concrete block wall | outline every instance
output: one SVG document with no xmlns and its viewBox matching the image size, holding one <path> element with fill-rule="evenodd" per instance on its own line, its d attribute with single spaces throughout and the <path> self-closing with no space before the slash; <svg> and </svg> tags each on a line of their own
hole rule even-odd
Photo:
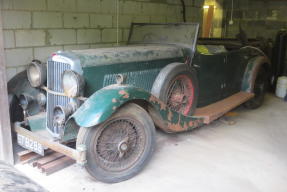
<svg viewBox="0 0 287 192">
<path fill-rule="evenodd" d="M 261 1 L 263 0 L 234 0 L 234 9 L 233 16 L 234 24 L 229 26 L 228 21 L 230 20 L 231 10 L 231 0 L 224 0 L 225 19 L 224 23 L 226 23 L 226 33 L 225 33 L 227 37 L 234 37 L 239 31 L 239 23 L 250 38 L 255 38 L 259 36 L 274 39 L 278 31 L 282 28 L 287 28 L 287 14 L 286 10 L 287 6 L 287 1 L 269 0 Z"/>
<path fill-rule="evenodd" d="M 3 22 L 6 60 L 8 77 L 9 79 L 19 72 L 23 70 L 32 59 L 37 59 L 45 61 L 50 54 L 59 50 L 84 49 L 112 46 L 116 46 L 117 38 L 117 31 L 116 0 L 0 0 Z M 161 23 L 170 22 L 182 22 L 182 9 L 180 0 L 119 0 L 119 30 L 118 39 L 120 44 L 124 44 L 127 40 L 131 22 L 157 22 Z M 188 21 L 201 22 L 203 0 L 186 0 L 187 7 L 186 10 Z"/>
</svg>

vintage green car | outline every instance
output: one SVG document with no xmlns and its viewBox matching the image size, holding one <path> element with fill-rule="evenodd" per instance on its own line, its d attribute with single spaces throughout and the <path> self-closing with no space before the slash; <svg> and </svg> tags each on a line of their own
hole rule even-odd
<svg viewBox="0 0 287 192">
<path fill-rule="evenodd" d="M 169 133 L 188 131 L 209 123 L 218 118 L 230 110 L 242 104 L 249 108 L 257 108 L 263 103 L 269 65 L 269 60 L 260 49 L 249 46 L 236 48 L 222 45 L 208 45 L 203 42 L 197 43 L 199 24 L 194 23 L 168 24 L 137 24 L 132 24 L 128 46 L 72 51 L 60 51 L 51 55 L 46 65 L 36 60 L 31 63 L 26 71 L 15 76 L 8 84 L 11 110 L 11 121 L 15 122 L 14 129 L 17 134 L 18 143 L 22 146 L 43 155 L 46 148 L 60 152 L 76 160 L 79 164 L 83 165 L 91 176 L 101 181 L 111 183 L 126 180 L 134 176 L 143 169 L 151 157 L 155 147 L 155 127 Z M 73 141 L 76 145 L 67 145 Z"/>
</svg>

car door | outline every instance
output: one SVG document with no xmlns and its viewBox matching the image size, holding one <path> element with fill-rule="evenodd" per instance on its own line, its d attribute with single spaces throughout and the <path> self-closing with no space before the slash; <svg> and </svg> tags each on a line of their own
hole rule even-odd
<svg viewBox="0 0 287 192">
<path fill-rule="evenodd" d="M 219 53 L 221 54 L 209 55 L 197 55 L 195 61 L 194 60 L 194 65 L 197 69 L 199 84 L 199 100 L 198 107 L 201 107 L 215 102 L 220 100 L 222 98 L 223 90 L 224 89 L 223 85 L 225 81 L 225 72 L 226 68 L 225 61 L 226 54 L 224 53 Z"/>
<path fill-rule="evenodd" d="M 224 88 L 222 97 L 225 98 L 234 94 L 240 91 L 241 89 L 242 76 L 245 70 L 244 59 L 244 55 L 242 51 L 238 50 L 233 50 L 235 51 L 231 51 L 227 52 L 225 63 L 225 67 L 224 69 L 225 73 L 224 74 L 225 78 L 223 86 Z"/>
</svg>

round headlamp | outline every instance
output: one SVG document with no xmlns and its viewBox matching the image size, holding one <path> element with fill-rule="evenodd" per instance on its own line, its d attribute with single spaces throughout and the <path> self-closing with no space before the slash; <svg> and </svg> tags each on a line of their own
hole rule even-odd
<svg viewBox="0 0 287 192">
<path fill-rule="evenodd" d="M 44 106 L 46 105 L 46 99 L 47 101 L 46 96 L 44 93 L 39 93 L 36 97 L 38 104 L 43 107 Z"/>
<path fill-rule="evenodd" d="M 19 96 L 19 103 L 21 107 L 25 110 L 27 110 L 30 105 L 31 105 L 33 101 L 33 97 L 29 95 L 23 94 Z"/>
<path fill-rule="evenodd" d="M 68 70 L 64 72 L 62 78 L 62 85 L 64 92 L 65 95 L 69 97 L 79 97 L 82 92 L 84 84 L 83 78 L 80 75 L 73 71 L 69 70 Z"/>
<path fill-rule="evenodd" d="M 42 64 L 41 63 L 41 62 L 37 60 L 33 60 L 31 64 L 28 66 L 27 71 L 27 76 L 30 83 L 32 87 L 39 87 L 45 83 L 46 81 L 46 66 Z"/>
<path fill-rule="evenodd" d="M 64 126 L 66 121 L 69 117 L 74 111 L 73 107 L 70 105 L 66 106 L 56 106 L 53 111 L 53 126 L 59 130 Z"/>
<path fill-rule="evenodd" d="M 53 122 L 54 126 L 59 126 L 64 125 L 65 122 L 67 117 L 68 117 L 71 112 L 66 108 L 61 106 L 56 106 L 53 111 Z"/>
</svg>

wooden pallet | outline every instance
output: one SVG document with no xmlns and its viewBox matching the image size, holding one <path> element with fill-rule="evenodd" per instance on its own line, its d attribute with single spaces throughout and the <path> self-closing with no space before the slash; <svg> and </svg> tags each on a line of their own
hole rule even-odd
<svg viewBox="0 0 287 192">
<path fill-rule="evenodd" d="M 21 164 L 29 164 L 34 167 L 38 169 L 43 173 L 46 175 L 49 175 L 65 168 L 75 163 L 75 160 L 72 159 L 60 153 L 50 150 L 46 151 L 45 156 L 42 156 L 28 150 L 24 150 L 26 151 L 19 152 L 18 155 Z"/>
</svg>

